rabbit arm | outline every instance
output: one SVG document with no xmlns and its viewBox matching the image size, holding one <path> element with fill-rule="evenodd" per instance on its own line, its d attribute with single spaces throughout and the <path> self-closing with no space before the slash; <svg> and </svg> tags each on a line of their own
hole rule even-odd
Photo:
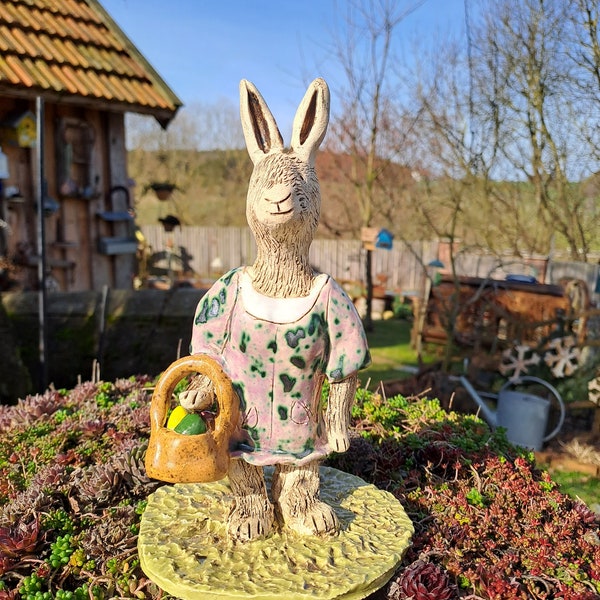
<svg viewBox="0 0 600 600">
<path fill-rule="evenodd" d="M 345 452 L 349 446 L 349 430 L 351 414 L 351 410 L 355 395 L 358 383 L 358 376 L 354 374 L 341 381 L 330 383 L 330 388 L 327 406 L 324 417 L 328 443 L 332 450 L 338 452 Z"/>
</svg>

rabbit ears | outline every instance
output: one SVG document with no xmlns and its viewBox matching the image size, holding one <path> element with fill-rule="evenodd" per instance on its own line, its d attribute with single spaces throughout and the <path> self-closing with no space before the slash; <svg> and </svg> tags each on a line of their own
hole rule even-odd
<svg viewBox="0 0 600 600">
<path fill-rule="evenodd" d="M 313 166 L 317 151 L 325 135 L 328 126 L 330 97 L 328 85 L 319 77 L 311 83 L 296 113 L 293 124 L 291 147 L 297 156 Z M 240 83 L 240 114 L 246 144 L 251 160 L 255 164 L 270 152 L 283 150 L 284 146 L 282 137 L 272 113 L 256 87 L 249 81 L 243 79 Z"/>
</svg>

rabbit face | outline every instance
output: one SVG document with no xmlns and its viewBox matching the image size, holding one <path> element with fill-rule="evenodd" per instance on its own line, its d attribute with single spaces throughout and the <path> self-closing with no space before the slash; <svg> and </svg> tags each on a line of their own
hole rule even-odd
<svg viewBox="0 0 600 600">
<path fill-rule="evenodd" d="M 252 231 L 268 232 L 276 238 L 279 231 L 287 236 L 290 229 L 296 230 L 298 235 L 309 235 L 312 239 L 319 219 L 320 209 L 320 200 L 319 185 L 314 169 L 290 153 L 277 152 L 267 156 L 256 165 L 250 181 L 247 199 L 247 219 Z"/>
<path fill-rule="evenodd" d="M 323 79 L 317 79 L 312 82 L 299 106 L 294 119 L 290 149 L 284 149 L 283 141 L 275 120 L 264 100 L 254 85 L 244 79 L 240 84 L 240 113 L 245 140 L 254 168 L 250 181 L 247 199 L 247 219 L 258 240 L 270 237 L 280 241 L 311 240 L 317 227 L 320 211 L 320 197 L 318 181 L 314 169 L 316 153 L 326 133 L 329 117 L 329 88 Z"/>
</svg>

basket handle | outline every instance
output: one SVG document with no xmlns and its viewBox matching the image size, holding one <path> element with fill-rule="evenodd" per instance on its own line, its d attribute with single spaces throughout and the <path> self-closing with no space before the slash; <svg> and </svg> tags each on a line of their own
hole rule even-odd
<svg viewBox="0 0 600 600">
<path fill-rule="evenodd" d="M 216 361 L 207 355 L 201 354 L 196 354 L 180 358 L 170 364 L 160 377 L 156 385 L 152 398 L 150 410 L 151 431 L 158 431 L 165 423 L 168 409 L 174 389 L 178 382 L 186 376 L 194 374 L 200 374 L 209 378 L 214 386 L 219 410 L 215 420 L 214 436 L 217 442 L 224 436 L 228 438 L 239 423 L 240 412 L 239 407 L 239 400 L 234 391 L 230 380 Z"/>
</svg>

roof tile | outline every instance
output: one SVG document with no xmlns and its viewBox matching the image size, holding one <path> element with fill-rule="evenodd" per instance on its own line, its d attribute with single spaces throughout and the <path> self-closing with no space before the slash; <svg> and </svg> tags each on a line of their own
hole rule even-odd
<svg viewBox="0 0 600 600">
<path fill-rule="evenodd" d="M 31 76 L 27 69 L 19 58 L 14 56 L 7 56 L 6 61 L 13 71 L 19 78 L 21 83 L 27 87 L 31 87 L 34 85 L 35 81 Z"/>
<path fill-rule="evenodd" d="M 12 31 L 14 36 L 26 50 L 26 52 L 29 56 L 34 57 L 38 55 L 38 51 L 32 39 L 28 35 L 28 34 L 21 30 L 16 29 Z"/>
<path fill-rule="evenodd" d="M 164 121 L 168 113 L 172 117 L 182 103 L 105 11 L 97 0 L 1 0 L 0 8 L 0 84 L 6 94 L 9 86 L 67 94 L 88 99 L 92 98 L 128 106 L 130 110 L 153 113 Z"/>
<path fill-rule="evenodd" d="M 49 64 L 52 62 L 58 61 L 58 57 L 53 43 L 49 36 L 43 33 L 37 38 L 38 46 L 39 50 L 40 49 L 43 59 L 47 61 Z"/>
<path fill-rule="evenodd" d="M 0 55 L 0 82 L 6 79 L 15 84 L 20 84 L 21 82 L 20 78 L 15 74 L 13 70 L 4 58 Z"/>
<path fill-rule="evenodd" d="M 39 69 L 37 64 L 29 59 L 25 59 L 23 62 L 29 72 L 35 80 L 38 85 L 47 90 L 53 87 L 51 83 L 40 69 Z"/>
<path fill-rule="evenodd" d="M 13 12 L 14 9 L 11 5 L 7 5 L 3 3 L 0 3 L 0 20 L 6 22 L 11 23 L 15 20 Z"/>
<path fill-rule="evenodd" d="M 110 90 L 106 85 L 100 78 L 95 71 L 88 71 L 87 73 L 90 83 L 90 85 L 94 91 L 94 95 L 100 98 L 105 98 L 112 99 L 113 96 Z"/>
<path fill-rule="evenodd" d="M 56 78 L 58 84 L 55 90 L 60 92 L 65 90 L 74 95 L 77 91 L 76 87 L 71 83 L 65 75 L 62 69 L 57 65 L 51 65 L 50 69 Z"/>
<path fill-rule="evenodd" d="M 35 62 L 35 66 L 42 79 L 43 82 L 48 82 L 49 86 L 49 89 L 57 90 L 59 87 L 63 87 L 59 80 L 54 75 L 46 62 L 42 60 L 38 60 Z M 42 82 L 42 86 L 45 87 L 43 84 Z"/>
</svg>

